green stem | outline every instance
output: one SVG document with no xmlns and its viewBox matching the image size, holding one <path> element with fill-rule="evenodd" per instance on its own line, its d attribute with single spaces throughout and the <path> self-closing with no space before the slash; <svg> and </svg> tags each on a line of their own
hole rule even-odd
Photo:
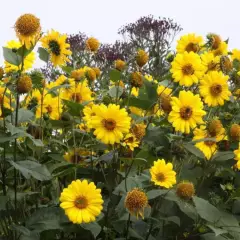
<svg viewBox="0 0 240 240">
<path fill-rule="evenodd" d="M 126 240 L 128 239 L 129 228 L 130 224 L 130 220 L 131 216 L 129 212 L 129 214 L 127 223 L 126 236 Z"/>
</svg>

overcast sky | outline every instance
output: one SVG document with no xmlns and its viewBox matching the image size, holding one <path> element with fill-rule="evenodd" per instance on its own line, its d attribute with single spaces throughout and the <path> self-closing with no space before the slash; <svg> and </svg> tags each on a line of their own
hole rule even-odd
<svg viewBox="0 0 240 240">
<path fill-rule="evenodd" d="M 40 0 L 12 0 L 10 1 L 1 1 L 0 26 L 0 45 L 4 46 L 8 40 L 16 39 L 13 27 L 16 20 L 19 16 L 25 13 L 33 13 L 40 19 L 43 31 L 50 29 L 54 29 L 62 33 L 76 33 L 80 31 L 97 38 L 102 42 L 113 42 L 117 39 L 121 38 L 117 33 L 118 29 L 123 25 L 127 23 L 133 22 L 140 17 L 151 14 L 157 17 L 159 16 L 172 18 L 182 26 L 183 30 L 181 34 L 192 32 L 203 35 L 205 35 L 210 32 L 214 32 L 219 34 L 225 39 L 230 38 L 229 44 L 230 48 L 240 48 L 239 18 L 240 0 L 203 0 L 199 1 L 187 0 L 91 0 Z M 0 50 L 0 65 L 2 65 L 2 47 Z"/>
</svg>

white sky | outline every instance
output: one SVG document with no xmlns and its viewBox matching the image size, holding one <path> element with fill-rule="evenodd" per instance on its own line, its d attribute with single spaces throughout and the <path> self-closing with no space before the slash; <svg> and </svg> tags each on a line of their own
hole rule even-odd
<svg viewBox="0 0 240 240">
<path fill-rule="evenodd" d="M 41 19 L 42 30 L 45 31 L 52 28 L 62 33 L 76 33 L 80 31 L 97 38 L 102 42 L 113 42 L 117 39 L 121 38 L 117 33 L 118 29 L 123 25 L 127 23 L 133 22 L 140 17 L 151 14 L 157 17 L 159 16 L 172 18 L 183 27 L 181 34 L 192 32 L 203 35 L 212 32 L 220 34 L 223 39 L 230 38 L 229 44 L 230 48 L 240 48 L 239 18 L 240 0 L 203 0 L 199 1 L 189 0 L 99 0 L 28 0 L 16 0 L 6 1 L 1 0 L 0 27 L 0 45 L 3 46 L 10 40 L 15 39 L 15 33 L 13 27 L 16 20 L 19 16 L 25 13 L 32 13 Z M 0 66 L 3 63 L 2 48 L 0 48 Z"/>
</svg>

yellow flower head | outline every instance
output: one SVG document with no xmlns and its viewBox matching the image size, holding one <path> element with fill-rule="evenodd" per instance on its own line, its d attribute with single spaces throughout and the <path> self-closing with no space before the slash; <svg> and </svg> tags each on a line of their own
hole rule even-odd
<svg viewBox="0 0 240 240">
<path fill-rule="evenodd" d="M 234 151 L 235 157 L 234 159 L 237 161 L 237 168 L 240 169 L 240 142 L 239 144 L 239 148 L 238 149 Z"/>
<path fill-rule="evenodd" d="M 211 48 L 211 49 L 215 50 L 218 49 L 222 41 L 221 37 L 219 35 L 212 33 L 211 33 L 207 35 L 208 42 Z"/>
<path fill-rule="evenodd" d="M 94 67 L 91 69 L 93 69 L 96 75 L 96 79 L 97 78 L 101 75 L 101 72 L 99 68 L 98 67 Z"/>
<path fill-rule="evenodd" d="M 158 97 L 159 95 L 161 110 L 162 108 L 163 112 L 169 114 L 167 113 L 171 112 L 172 108 L 171 103 L 171 97 L 172 89 L 166 87 L 162 85 L 159 85 L 157 89 Z"/>
<path fill-rule="evenodd" d="M 139 124 L 135 124 L 132 128 L 131 131 L 139 141 L 145 136 L 146 132 L 146 124 L 140 123 Z"/>
<path fill-rule="evenodd" d="M 62 75 L 61 75 L 56 79 L 55 84 L 57 86 L 59 86 L 67 84 L 75 84 L 73 82 L 69 80 L 66 76 Z"/>
<path fill-rule="evenodd" d="M 184 182 L 184 181 L 180 183 L 177 186 L 176 192 L 177 196 L 185 200 L 189 200 L 190 199 L 194 196 L 195 192 L 195 189 L 193 183 L 189 182 Z"/>
<path fill-rule="evenodd" d="M 117 59 L 115 62 L 115 68 L 120 71 L 121 71 L 125 68 L 126 64 L 126 62 L 120 59 Z"/>
<path fill-rule="evenodd" d="M 63 65 L 70 61 L 68 57 L 68 56 L 72 54 L 70 50 L 69 51 L 70 45 L 66 42 L 67 38 L 67 35 L 62 35 L 58 32 L 53 30 L 51 32 L 47 32 L 49 33 L 41 39 L 42 45 L 43 47 L 47 49 L 50 54 L 50 59 L 54 66 Z"/>
<path fill-rule="evenodd" d="M 136 96 L 134 97 L 138 97 L 139 93 L 139 89 L 140 88 L 132 87 L 131 91 L 131 95 Z"/>
<path fill-rule="evenodd" d="M 215 55 L 213 56 L 227 55 L 228 53 L 228 44 L 226 42 L 222 41 L 223 42 L 220 42 L 219 46 L 217 49 L 210 51 Z"/>
<path fill-rule="evenodd" d="M 148 205 L 148 199 L 145 193 L 141 190 L 137 188 L 134 188 L 134 189 L 128 192 L 126 197 L 125 200 L 125 206 L 130 213 L 138 218 L 139 214 L 140 216 L 140 217 L 144 218 L 144 210 Z"/>
<path fill-rule="evenodd" d="M 35 54 L 34 52 L 30 52 L 24 59 L 24 61 L 23 70 L 25 71 L 32 68 L 32 66 L 35 60 Z M 10 73 L 9 72 L 21 70 L 22 66 L 22 63 L 19 64 L 19 66 L 16 66 L 12 64 L 5 61 L 5 65 L 4 69 L 6 73 Z M 20 42 L 13 40 L 12 40 L 8 42 L 7 41 L 6 48 L 12 49 L 12 51 L 16 51 L 23 46 L 22 45 Z"/>
<path fill-rule="evenodd" d="M 217 151 L 217 145 L 216 141 L 206 140 L 208 141 L 201 141 L 196 143 L 195 145 L 198 149 L 202 151 L 207 160 L 209 160 Z M 194 135 L 193 140 L 198 140 L 207 138 L 211 138 L 211 137 L 206 129 L 206 126 L 203 125 L 198 128 L 194 129 Z"/>
<path fill-rule="evenodd" d="M 199 79 L 201 78 L 205 71 L 205 67 L 202 65 L 200 56 L 197 54 L 193 52 L 187 53 L 189 52 L 185 52 L 182 54 L 177 54 L 174 60 L 171 64 L 172 66 L 170 72 L 171 72 L 174 79 L 174 82 L 178 82 L 182 86 L 186 86 L 188 87 L 195 83 L 198 83 Z"/>
<path fill-rule="evenodd" d="M 99 49 L 100 43 L 96 38 L 92 37 L 91 37 L 87 39 L 86 44 L 86 48 L 91 51 L 94 52 L 95 52 Z"/>
<path fill-rule="evenodd" d="M 128 115 L 127 111 L 124 109 L 120 109 L 120 105 L 111 104 L 107 106 L 106 106 L 102 104 L 100 105 L 94 109 L 96 114 L 96 115 L 92 117 L 91 124 L 94 129 L 95 129 L 94 134 L 99 140 L 106 144 L 110 144 L 119 143 L 121 139 L 122 140 L 124 136 L 123 134 L 128 133 L 130 129 L 130 125 L 131 119 Z"/>
<path fill-rule="evenodd" d="M 143 86 L 143 78 L 141 73 L 139 72 L 134 72 L 132 73 L 131 74 L 130 79 L 131 81 L 131 85 L 134 87 L 139 88 Z"/>
<path fill-rule="evenodd" d="M 193 32 L 192 34 L 188 34 L 181 37 L 179 41 L 178 39 L 178 43 L 176 48 L 178 53 L 184 53 L 185 51 L 189 52 L 193 51 L 192 52 L 196 53 L 200 51 L 202 44 L 203 46 L 203 38 L 200 36 L 196 36 Z"/>
<path fill-rule="evenodd" d="M 94 70 L 95 69 L 93 69 L 89 67 L 88 66 L 85 73 L 88 80 L 92 81 L 96 80 L 96 74 Z"/>
<path fill-rule="evenodd" d="M 136 107 L 130 106 L 129 109 L 133 115 L 134 114 L 140 116 L 144 116 L 144 113 L 142 109 Z"/>
<path fill-rule="evenodd" d="M 60 203 L 61 201 L 60 207 L 64 209 L 65 213 L 68 217 L 71 222 L 79 224 L 83 223 L 87 223 L 95 221 L 97 216 L 99 216 L 103 208 L 102 206 L 103 200 L 101 194 L 101 189 L 97 189 L 93 182 L 89 183 L 85 180 L 81 181 L 82 180 L 76 180 L 71 183 L 68 187 L 63 189 L 60 198 Z"/>
<path fill-rule="evenodd" d="M 17 19 L 17 20 L 14 27 L 15 27 L 16 34 L 23 46 L 25 43 L 26 48 L 29 49 L 33 46 L 34 46 L 37 40 L 39 39 L 41 30 L 40 20 L 32 14 L 25 14 L 21 16 Z"/>
<path fill-rule="evenodd" d="M 85 77 L 85 72 L 84 68 L 80 68 L 80 69 L 73 70 L 71 73 L 71 78 L 72 78 L 76 81 L 80 81 L 84 79 Z"/>
<path fill-rule="evenodd" d="M 240 125 L 238 124 L 232 124 L 232 126 L 230 128 L 230 133 L 231 139 L 235 141 L 239 141 L 240 139 Z"/>
<path fill-rule="evenodd" d="M 229 90 L 228 82 L 229 77 L 224 75 L 222 72 L 212 71 L 205 75 L 203 79 L 200 82 L 199 90 L 201 95 L 204 98 L 204 102 L 209 106 L 216 106 L 220 105 L 221 106 L 223 105 L 225 100 L 229 100 L 230 95 L 231 97 L 231 93 Z"/>
<path fill-rule="evenodd" d="M 91 151 L 88 150 L 83 148 L 76 148 L 71 150 L 66 153 L 65 152 L 64 159 L 67 161 L 71 163 L 79 164 L 84 165 L 84 161 L 91 156 Z"/>
<path fill-rule="evenodd" d="M 224 55 L 223 57 L 223 54 L 220 58 L 220 67 L 222 71 L 226 74 L 230 72 L 232 70 L 233 66 L 233 64 L 230 58 L 229 57 Z"/>
<path fill-rule="evenodd" d="M 201 54 L 202 64 L 204 65 L 207 72 L 212 71 L 216 71 L 220 70 L 220 57 L 218 56 L 214 56 L 214 54 L 210 52 L 203 52 L 205 53 Z"/>
<path fill-rule="evenodd" d="M 1 81 L 4 75 L 4 71 L 2 67 L 0 67 L 0 79 Z"/>
<path fill-rule="evenodd" d="M 137 140 L 136 136 L 131 133 L 130 133 L 126 134 L 126 135 L 123 140 L 122 145 L 126 147 L 126 146 L 129 147 L 130 150 L 133 151 L 134 151 L 134 148 L 139 146 L 139 142 L 140 143 L 138 139 Z"/>
<path fill-rule="evenodd" d="M 30 110 L 35 108 L 39 105 L 41 104 L 42 95 L 41 92 L 37 89 L 35 89 L 31 91 L 31 93 L 26 96 L 25 100 L 25 104 L 26 108 Z"/>
<path fill-rule="evenodd" d="M 173 167 L 172 163 L 166 163 L 164 159 L 159 159 L 156 161 L 154 161 L 154 165 L 151 167 L 150 171 L 151 177 L 151 181 L 153 181 L 155 185 L 157 185 L 166 188 L 171 188 L 175 183 L 176 185 L 176 173 L 173 169 Z"/>
<path fill-rule="evenodd" d="M 136 61 L 139 67 L 142 67 L 148 62 L 149 58 L 148 54 L 143 50 L 141 49 L 137 52 Z"/>
<path fill-rule="evenodd" d="M 179 98 L 175 97 L 172 97 L 171 106 L 172 104 L 172 110 L 169 115 L 168 118 L 169 122 L 171 122 L 176 131 L 179 131 L 183 133 L 189 133 L 191 129 L 195 128 L 197 124 L 202 124 L 203 122 L 202 118 L 206 113 L 203 109 L 203 104 L 201 100 L 199 95 L 195 95 L 190 91 L 180 91 L 179 96 Z"/>
<path fill-rule="evenodd" d="M 24 94 L 29 92 L 30 90 L 31 92 L 32 86 L 32 82 L 31 78 L 27 75 L 23 75 L 18 79 L 17 84 L 17 92 L 20 94 Z"/>
<path fill-rule="evenodd" d="M 236 60 L 235 59 L 240 61 L 240 50 L 238 49 L 233 49 L 232 51 L 232 55 L 231 56 L 232 60 Z"/>
<path fill-rule="evenodd" d="M 224 140 L 226 138 L 225 129 L 224 129 L 222 124 L 220 120 L 218 119 L 213 119 L 209 121 L 207 125 L 207 129 L 209 133 L 210 136 L 212 137 L 216 137 L 218 142 L 219 141 Z"/>
<path fill-rule="evenodd" d="M 88 86 L 87 81 L 82 81 L 84 82 L 79 82 L 76 86 L 76 87 L 69 88 L 68 90 L 63 92 L 62 97 L 62 99 L 71 100 L 77 103 L 81 103 L 93 100 L 92 96 L 92 93 Z"/>
<path fill-rule="evenodd" d="M 96 116 L 96 111 L 95 113 L 97 106 L 98 108 L 98 105 L 92 104 L 90 105 L 88 105 L 84 107 L 83 111 L 84 115 L 83 119 L 87 124 L 87 126 L 90 130 L 92 127 L 91 121 L 93 116 Z"/>
<path fill-rule="evenodd" d="M 4 87 L 0 87 L 0 107 L 3 103 L 3 107 L 9 109 L 11 109 L 10 103 L 10 99 L 6 96 L 5 92 L 5 88 Z M 2 107 L 1 107 L 0 108 L 0 118 L 4 117 L 3 116 Z M 7 90 L 7 94 L 8 93 L 11 91 Z"/>
</svg>

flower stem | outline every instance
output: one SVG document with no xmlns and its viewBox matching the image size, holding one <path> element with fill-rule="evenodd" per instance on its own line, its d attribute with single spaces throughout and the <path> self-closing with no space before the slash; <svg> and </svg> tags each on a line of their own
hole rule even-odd
<svg viewBox="0 0 240 240">
<path fill-rule="evenodd" d="M 127 223 L 126 236 L 126 240 L 128 239 L 129 228 L 130 224 L 130 220 L 131 216 L 129 212 L 129 214 Z"/>
</svg>

